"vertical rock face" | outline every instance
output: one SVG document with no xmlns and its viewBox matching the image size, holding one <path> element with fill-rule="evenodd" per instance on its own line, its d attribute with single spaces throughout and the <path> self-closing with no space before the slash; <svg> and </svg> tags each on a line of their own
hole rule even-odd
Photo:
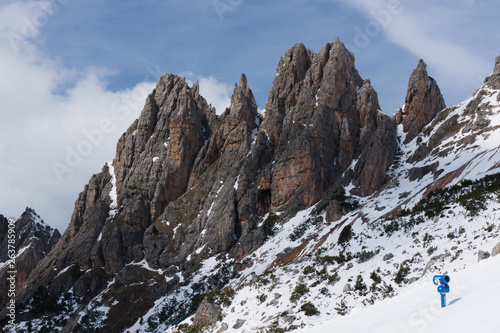
<svg viewBox="0 0 500 333">
<path fill-rule="evenodd" d="M 16 256 L 14 268 L 10 266 L 8 254 L 9 235 L 8 220 L 4 216 L 0 215 L 0 247 L 2 250 L 0 253 L 0 262 L 7 264 L 0 268 L 0 306 L 3 308 L 8 300 L 7 296 L 7 283 L 8 271 L 16 271 L 16 284 L 17 290 L 23 289 L 28 278 L 32 271 L 41 260 L 52 250 L 59 240 L 61 236 L 57 229 L 53 229 L 42 221 L 33 209 L 27 207 L 25 211 L 15 223 L 15 252 Z"/>
<path fill-rule="evenodd" d="M 396 124 L 393 119 L 382 113 L 379 109 L 377 94 L 371 85 L 369 80 L 366 80 L 358 96 L 357 105 L 359 105 L 361 124 L 359 139 L 359 149 L 360 153 L 353 170 L 353 183 L 355 186 L 354 193 L 362 196 L 371 194 L 380 188 L 384 182 L 386 173 L 393 161 L 398 147 L 396 135 Z"/>
<path fill-rule="evenodd" d="M 183 78 L 168 74 L 159 79 L 156 88 L 148 98 L 140 117 L 119 140 L 117 147 L 117 154 L 113 163 L 116 177 L 117 204 L 120 208 L 115 218 L 104 227 L 101 250 L 105 267 L 113 271 L 119 271 L 124 264 L 132 260 L 139 261 L 144 258 L 142 240 L 144 232 L 164 211 L 168 203 L 175 200 L 186 191 L 193 164 L 200 150 L 211 131 L 209 123 L 210 119 L 215 117 L 215 112 L 199 94 L 198 84 L 190 88 Z"/>
<path fill-rule="evenodd" d="M 40 262 L 27 282 L 28 287 L 19 295 L 19 302 L 27 302 L 38 285 L 45 285 L 50 293 L 62 293 L 71 290 L 84 300 L 90 300 L 98 295 L 111 306 L 103 331 L 119 331 L 130 326 L 152 306 L 157 298 L 169 293 L 199 268 L 203 260 L 216 255 L 227 255 L 237 260 L 242 259 L 264 243 L 266 235 L 265 215 L 279 211 L 288 216 L 327 197 L 341 187 L 352 183 L 355 188 L 352 193 L 364 196 L 372 193 L 382 186 L 397 149 L 396 122 L 380 111 L 377 94 L 369 80 L 363 80 L 356 69 L 353 54 L 337 39 L 314 54 L 302 44 L 295 45 L 280 60 L 264 115 L 259 115 L 254 97 L 244 74 L 234 88 L 230 106 L 218 117 L 214 110 L 199 94 L 198 84 L 190 88 L 183 78 L 169 74 L 160 78 L 155 89 L 148 97 L 141 115 L 120 138 L 112 165 L 105 165 L 101 172 L 93 176 L 75 203 L 75 209 L 69 226 L 56 247 Z M 148 269 L 138 264 L 145 259 Z M 148 284 L 149 280 L 169 282 Z"/>
<path fill-rule="evenodd" d="M 271 206 L 278 210 L 291 204 L 299 208 L 307 207 L 320 199 L 328 188 L 341 178 L 354 160 L 362 159 L 364 163 L 346 174 L 345 184 L 353 179 L 358 188 L 358 194 L 365 195 L 369 194 L 382 185 L 386 170 L 392 162 L 397 148 L 395 122 L 379 111 L 378 97 L 368 79 L 364 83 L 355 68 L 353 56 L 338 39 L 333 43 L 325 45 L 316 55 L 298 43 L 283 56 L 278 66 L 277 73 L 266 108 L 266 115 L 262 128 L 269 137 L 269 147 L 274 153 L 275 162 L 267 174 L 270 179 L 263 183 L 271 184 Z M 368 146 L 377 146 L 376 159 L 372 161 L 367 150 Z M 389 145 L 380 145 L 375 141 L 386 140 L 376 137 L 380 134 L 388 135 Z"/>
<path fill-rule="evenodd" d="M 408 88 L 404 107 L 401 114 L 397 122 L 402 123 L 404 132 L 406 133 L 405 144 L 414 139 L 420 132 L 424 126 L 430 122 L 438 112 L 446 107 L 443 97 L 436 82 L 432 77 L 428 76 L 426 65 L 421 58 L 417 66 L 411 75 L 408 84 Z"/>
<path fill-rule="evenodd" d="M 156 266 L 172 270 L 193 271 L 201 260 L 215 253 L 228 252 L 236 243 L 242 235 L 242 222 L 247 229 L 249 217 L 239 211 L 246 209 L 239 205 L 238 191 L 242 197 L 249 186 L 242 184 L 238 190 L 239 175 L 244 161 L 251 151 L 251 146 L 257 131 L 257 106 L 252 93 L 247 84 L 246 76 L 242 75 L 239 85 L 235 85 L 230 107 L 223 112 L 213 123 L 210 136 L 201 149 L 193 165 L 188 188 L 185 194 L 168 204 L 164 212 L 146 232 L 143 243 L 147 260 Z M 247 174 L 240 177 L 250 176 Z"/>
<path fill-rule="evenodd" d="M 190 89 L 184 79 L 173 75 L 165 75 L 159 80 L 156 88 L 148 98 L 141 116 L 120 139 L 117 146 L 117 154 L 114 163 L 116 174 L 116 182 L 119 200 L 118 204 L 127 207 L 129 202 L 140 200 L 148 201 L 150 220 L 154 220 L 161 214 L 167 203 L 177 198 L 186 191 L 191 167 L 210 130 L 208 121 L 211 116 L 215 118 L 215 111 L 207 106 L 206 101 L 199 96 L 199 89 L 197 85 Z M 145 221 L 143 213 L 137 211 L 138 216 L 136 224 L 144 228 L 150 226 Z M 132 216 L 137 212 L 130 211 L 126 213 Z"/>
</svg>

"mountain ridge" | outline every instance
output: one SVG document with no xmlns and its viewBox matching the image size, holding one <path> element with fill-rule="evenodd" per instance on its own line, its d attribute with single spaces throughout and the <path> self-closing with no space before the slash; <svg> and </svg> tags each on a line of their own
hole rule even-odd
<svg viewBox="0 0 500 333">
<path fill-rule="evenodd" d="M 70 309 L 51 314 L 47 328 L 79 332 L 94 329 L 110 332 L 121 332 L 131 327 L 146 329 L 139 321 L 146 320 L 150 328 L 180 317 L 182 313 L 171 304 L 157 313 L 152 313 L 160 301 L 173 302 L 179 294 L 192 299 L 181 306 L 185 314 L 196 311 L 202 296 L 224 288 L 240 274 L 240 285 L 247 283 L 250 272 L 261 274 L 281 265 L 293 264 L 327 244 L 336 245 L 332 238 L 349 225 L 376 221 L 412 207 L 434 190 L 473 175 L 480 160 L 490 172 L 500 167 L 498 147 L 487 136 L 498 129 L 498 57 L 493 74 L 470 100 L 446 109 L 437 84 L 427 73 L 425 64 L 421 59 L 410 78 L 405 106 L 392 117 L 381 113 L 377 95 L 369 79 L 363 80 L 355 68 L 354 57 L 338 38 L 315 54 L 302 44 L 296 44 L 280 59 L 264 115 L 260 114 L 244 73 L 235 86 L 230 106 L 220 115 L 200 96 L 198 84 L 189 87 L 184 78 L 169 74 L 160 78 L 155 89 L 148 97 L 140 116 L 119 140 L 115 159 L 93 177 L 77 199 L 69 227 L 47 257 L 42 260 L 28 277 L 27 285 L 18 295 L 18 305 L 30 303 L 39 286 L 52 295 L 72 294 Z M 261 260 L 269 265 L 263 270 L 251 257 L 267 244 L 273 244 L 278 229 L 295 234 L 291 247 L 268 259 L 263 253 Z M 484 149 L 469 160 L 461 153 L 474 146 L 475 140 L 482 140 Z M 318 227 L 319 242 L 302 238 L 313 225 Z M 209 286 L 201 284 L 202 275 L 210 273 Z M 41 320 L 23 311 L 23 318 Z M 208 270 L 207 261 L 216 265 Z M 398 204 L 379 204 L 392 201 Z"/>
</svg>

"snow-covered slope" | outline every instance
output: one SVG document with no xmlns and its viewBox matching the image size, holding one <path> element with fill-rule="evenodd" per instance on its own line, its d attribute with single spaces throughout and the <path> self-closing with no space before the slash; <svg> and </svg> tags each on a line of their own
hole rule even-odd
<svg viewBox="0 0 500 333">
<path fill-rule="evenodd" d="M 497 304 L 500 294 L 500 255 L 474 265 L 458 272 L 451 274 L 451 290 L 447 298 L 448 304 L 447 308 L 440 308 L 440 297 L 430 279 L 423 279 L 402 290 L 398 296 L 380 302 L 371 307 L 360 310 L 353 310 L 350 315 L 325 322 L 310 329 L 300 330 L 296 333 L 322 333 L 339 332 L 362 333 L 403 333 L 424 332 L 428 333 L 449 332 L 470 332 L 495 333 L 499 331 L 500 323 Z"/>
<path fill-rule="evenodd" d="M 273 238 L 255 253 L 252 266 L 243 271 L 241 277 L 233 282 L 232 287 L 237 291 L 230 306 L 224 309 L 222 321 L 214 327 L 207 328 L 207 332 L 214 332 L 227 325 L 227 332 L 259 331 L 269 327 L 281 328 L 285 331 L 303 327 L 310 327 L 346 315 L 350 318 L 351 314 L 358 313 L 356 319 L 363 323 L 362 314 L 364 308 L 383 299 L 392 297 L 406 290 L 407 285 L 424 290 L 439 303 L 439 296 L 432 282 L 433 274 L 450 274 L 454 282 L 451 290 L 459 291 L 461 285 L 455 276 L 462 269 L 476 266 L 478 259 L 478 250 L 490 251 L 500 240 L 500 202 L 490 200 L 486 209 L 474 217 L 469 217 L 469 212 L 458 204 L 450 208 L 438 219 L 427 219 L 414 227 L 400 225 L 400 230 L 390 232 L 393 221 L 379 221 L 370 226 L 361 222 L 354 224 L 352 239 L 343 245 L 336 244 L 342 230 L 335 226 L 327 227 L 323 225 L 311 226 L 302 239 L 309 239 L 295 251 L 285 251 L 302 242 L 290 240 L 290 235 L 310 217 L 311 210 L 304 211 L 282 227 Z M 281 253 L 287 253 L 291 262 L 285 265 L 275 265 L 276 258 L 282 257 Z M 238 322 L 243 324 L 238 328 L 233 328 Z"/>
</svg>

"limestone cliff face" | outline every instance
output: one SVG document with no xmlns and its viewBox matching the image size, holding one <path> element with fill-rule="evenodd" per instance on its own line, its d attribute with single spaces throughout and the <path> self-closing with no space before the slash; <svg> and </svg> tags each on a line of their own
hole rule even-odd
<svg viewBox="0 0 500 333">
<path fill-rule="evenodd" d="M 140 261 L 144 258 L 143 249 L 143 235 L 146 229 L 163 214 L 168 204 L 186 192 L 192 167 L 199 152 L 211 132 L 210 121 L 215 121 L 215 112 L 199 94 L 198 86 L 189 87 L 183 78 L 172 75 L 165 75 L 159 80 L 156 88 L 148 98 L 140 117 L 119 140 L 117 147 L 117 154 L 113 163 L 116 176 L 116 186 L 118 211 L 115 217 L 104 227 L 102 234 L 101 249 L 97 251 L 96 258 L 102 258 L 102 264 L 108 269 L 116 272 L 131 260 Z"/>
<path fill-rule="evenodd" d="M 404 108 L 397 113 L 398 123 L 402 123 L 404 132 L 407 133 L 405 139 L 405 144 L 414 139 L 422 129 L 427 124 L 434 118 L 437 113 L 446 107 L 443 97 L 435 80 L 427 74 L 427 67 L 424 61 L 420 59 L 417 66 L 411 75 L 408 84 L 408 88 Z"/>
<path fill-rule="evenodd" d="M 146 257 L 154 266 L 164 268 L 172 272 L 182 271 L 190 272 L 198 268 L 198 264 L 202 259 L 218 253 L 224 253 L 233 249 L 242 235 L 243 229 L 255 224 L 257 215 L 245 216 L 245 205 L 240 205 L 241 198 L 248 189 L 249 184 L 243 184 L 242 165 L 248 157 L 257 128 L 257 107 L 252 93 L 247 84 L 246 76 L 242 75 L 239 85 L 235 85 L 230 107 L 223 112 L 213 123 L 211 134 L 200 151 L 193 165 L 188 188 L 185 194 L 168 204 L 164 212 L 146 232 L 144 242 Z M 253 200 L 250 204 L 256 205 Z"/>
<path fill-rule="evenodd" d="M 259 115 L 255 100 L 244 73 L 234 88 L 230 107 L 217 116 L 214 109 L 200 96 L 198 84 L 190 87 L 183 78 L 169 74 L 160 78 L 155 89 L 148 97 L 140 116 L 120 138 L 113 162 L 94 175 L 77 200 L 69 227 L 53 250 L 38 264 L 18 298 L 19 304 L 29 300 L 38 286 L 42 285 L 51 293 L 73 292 L 85 306 L 98 295 L 101 303 L 110 308 L 103 332 L 119 332 L 129 327 L 149 309 L 159 297 L 171 293 L 199 269 L 203 260 L 213 256 L 226 255 L 238 262 L 264 243 L 272 226 L 270 216 L 285 218 L 323 199 L 327 202 L 343 187 L 352 184 L 352 194 L 366 196 L 380 189 L 397 150 L 396 121 L 380 111 L 377 95 L 369 79 L 363 80 L 356 69 L 353 56 L 337 38 L 334 43 L 327 44 L 316 54 L 301 44 L 295 45 L 281 58 L 264 113 Z M 70 314 L 65 329 L 72 330 L 81 315 L 76 311 Z"/>
<path fill-rule="evenodd" d="M 366 195 L 371 193 L 383 184 L 385 173 L 392 162 L 397 148 L 395 124 L 393 120 L 380 112 L 377 95 L 369 80 L 363 81 L 356 70 L 352 53 L 338 39 L 333 43 L 325 45 L 316 55 L 298 43 L 283 56 L 277 68 L 277 74 L 266 107 L 266 116 L 261 128 L 269 137 L 269 149 L 274 155 L 275 162 L 265 176 L 269 177 L 263 183 L 271 186 L 262 190 L 271 190 L 271 206 L 277 209 L 291 205 L 302 208 L 309 206 L 320 199 L 329 187 L 343 177 L 346 185 L 352 180 L 357 187 L 357 194 Z M 356 159 L 362 162 L 345 174 Z M 380 140 L 386 140 L 387 145 L 381 145 Z"/>
</svg>

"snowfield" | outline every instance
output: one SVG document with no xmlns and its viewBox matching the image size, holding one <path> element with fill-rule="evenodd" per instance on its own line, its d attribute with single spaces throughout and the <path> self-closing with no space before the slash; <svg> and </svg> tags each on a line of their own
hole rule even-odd
<svg viewBox="0 0 500 333">
<path fill-rule="evenodd" d="M 500 318 L 498 310 L 498 302 L 500 298 L 500 256 L 496 256 L 473 265 L 463 270 L 450 274 L 450 292 L 447 297 L 447 307 L 441 309 L 439 296 L 433 283 L 431 275 L 402 290 L 398 296 L 380 302 L 368 308 L 353 310 L 350 315 L 321 323 L 313 328 L 295 331 L 299 333 L 325 333 L 338 332 L 361 333 L 436 333 L 447 332 L 466 333 L 470 332 L 495 333 L 500 332 Z"/>
</svg>

